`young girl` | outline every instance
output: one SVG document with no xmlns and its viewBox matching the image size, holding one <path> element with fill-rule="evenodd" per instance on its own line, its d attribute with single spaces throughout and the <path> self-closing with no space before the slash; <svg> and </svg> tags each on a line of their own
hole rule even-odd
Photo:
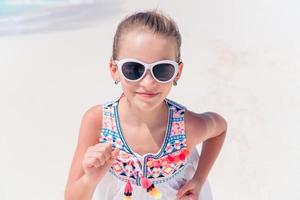
<svg viewBox="0 0 300 200">
<path fill-rule="evenodd" d="M 120 97 L 110 102 L 92 107 L 83 115 L 76 151 L 72 163 L 65 193 L 65 200 L 123 200 L 140 200 L 155 199 L 172 200 L 176 199 L 205 200 L 212 199 L 204 195 L 208 191 L 206 179 L 219 153 L 224 141 L 227 126 L 224 118 L 214 112 L 194 113 L 181 105 L 167 98 L 172 86 L 176 86 L 183 69 L 183 63 L 180 56 L 181 36 L 174 21 L 157 11 L 138 12 L 123 20 L 118 26 L 113 43 L 113 54 L 109 64 L 109 68 L 114 82 L 121 85 L 123 92 Z M 202 143 L 201 157 L 199 156 L 195 146 Z"/>
</svg>

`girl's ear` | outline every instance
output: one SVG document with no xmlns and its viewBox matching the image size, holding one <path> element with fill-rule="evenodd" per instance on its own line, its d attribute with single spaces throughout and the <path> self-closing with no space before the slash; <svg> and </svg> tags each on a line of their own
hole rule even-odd
<svg viewBox="0 0 300 200">
<path fill-rule="evenodd" d="M 110 58 L 109 65 L 109 69 L 112 77 L 114 81 L 119 81 L 120 77 L 119 79 L 119 76 L 116 63 L 114 62 L 112 58 Z"/>
<path fill-rule="evenodd" d="M 178 65 L 178 71 L 176 76 L 175 79 L 177 82 L 179 80 L 182 73 L 183 67 L 184 66 L 183 62 L 180 61 Z"/>
</svg>

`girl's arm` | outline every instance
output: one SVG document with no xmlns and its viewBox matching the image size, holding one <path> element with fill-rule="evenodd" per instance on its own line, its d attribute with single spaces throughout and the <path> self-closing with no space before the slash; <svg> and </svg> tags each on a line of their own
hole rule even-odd
<svg viewBox="0 0 300 200">
<path fill-rule="evenodd" d="M 219 154 L 224 142 L 226 134 L 227 128 L 227 124 L 224 118 L 217 114 L 212 112 L 208 112 L 201 115 L 205 119 L 206 129 L 204 137 L 204 141 L 202 145 L 201 155 L 200 156 L 197 169 L 193 178 L 193 179 L 198 181 L 202 187 L 213 165 Z"/>
<path fill-rule="evenodd" d="M 88 200 L 92 199 L 93 194 L 97 184 L 102 178 L 106 174 L 106 169 L 101 169 L 97 171 L 97 179 L 85 173 L 83 168 L 84 164 L 83 160 L 84 160 L 86 152 L 93 146 L 94 149 L 100 145 L 99 142 L 100 132 L 102 124 L 102 107 L 98 105 L 91 108 L 85 113 L 82 119 L 79 133 L 77 146 L 72 162 L 65 190 L 65 200 Z M 91 161 L 88 165 L 97 165 L 97 167 L 100 165 L 98 160 L 94 159 L 96 161 Z"/>
<path fill-rule="evenodd" d="M 198 114 L 188 111 L 186 115 L 186 125 L 187 143 L 188 149 L 192 149 L 197 145 L 203 142 L 202 147 L 201 156 L 199 157 L 198 166 L 192 180 L 187 183 L 178 191 L 178 195 L 179 199 L 188 194 L 192 194 L 197 197 L 214 163 L 218 156 L 224 142 L 226 134 L 227 128 L 227 124 L 224 118 L 216 113 L 209 112 Z"/>
</svg>

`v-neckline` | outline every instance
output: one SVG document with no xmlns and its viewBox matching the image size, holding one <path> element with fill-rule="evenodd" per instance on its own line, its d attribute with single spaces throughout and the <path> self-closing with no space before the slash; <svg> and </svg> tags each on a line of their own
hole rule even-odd
<svg viewBox="0 0 300 200">
<path fill-rule="evenodd" d="M 154 158 L 158 158 L 163 152 L 167 144 L 171 129 L 171 125 L 172 111 L 169 104 L 168 103 L 168 99 L 166 99 L 164 100 L 167 106 L 168 110 L 168 119 L 167 126 L 163 142 L 158 152 L 154 153 L 147 153 L 143 155 L 141 155 L 133 150 L 128 144 L 123 134 L 122 128 L 121 127 L 118 109 L 119 103 L 121 97 L 117 99 L 115 104 L 114 105 L 114 110 L 116 122 L 116 126 L 121 139 L 123 143 L 127 150 L 137 158 L 140 160 L 140 159 L 144 159 L 146 156 L 150 156 Z"/>
</svg>

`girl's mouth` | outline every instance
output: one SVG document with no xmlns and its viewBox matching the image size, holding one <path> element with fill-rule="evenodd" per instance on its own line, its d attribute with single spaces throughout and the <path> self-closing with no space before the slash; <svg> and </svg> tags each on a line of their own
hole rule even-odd
<svg viewBox="0 0 300 200">
<path fill-rule="evenodd" d="M 136 92 L 137 95 L 138 93 L 138 95 L 143 97 L 150 98 L 155 96 L 159 93 L 155 93 L 141 92 Z"/>
</svg>

